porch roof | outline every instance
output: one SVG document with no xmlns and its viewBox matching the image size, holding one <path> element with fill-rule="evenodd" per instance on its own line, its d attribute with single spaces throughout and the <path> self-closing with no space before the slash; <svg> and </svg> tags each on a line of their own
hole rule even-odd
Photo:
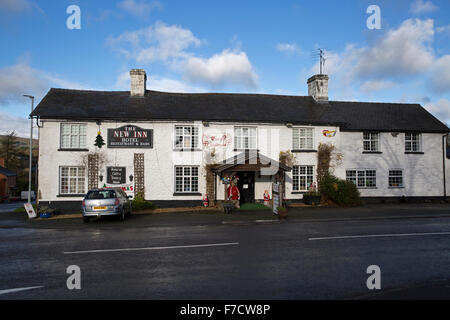
<svg viewBox="0 0 450 320">
<path fill-rule="evenodd" d="M 272 159 L 260 153 L 259 151 L 248 150 L 243 152 L 225 160 L 215 167 L 211 169 L 217 173 L 221 173 L 227 170 L 231 169 L 235 169 L 240 166 L 248 168 L 247 172 L 248 171 L 256 171 L 261 168 L 268 167 L 277 167 L 284 171 L 291 171 L 292 168 L 279 162 Z"/>
</svg>

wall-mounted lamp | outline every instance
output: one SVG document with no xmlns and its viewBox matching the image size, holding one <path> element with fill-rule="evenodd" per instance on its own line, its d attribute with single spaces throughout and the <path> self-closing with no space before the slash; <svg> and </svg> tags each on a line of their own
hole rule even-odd
<svg viewBox="0 0 450 320">
<path fill-rule="evenodd" d="M 130 182 L 132 182 L 134 177 L 133 176 L 131 173 L 129 177 Z"/>
<path fill-rule="evenodd" d="M 286 125 L 288 128 L 292 128 L 293 124 L 291 123 L 286 123 Z"/>
<path fill-rule="evenodd" d="M 100 182 L 104 181 L 103 180 L 103 175 L 100 174 L 99 177 Z"/>
<path fill-rule="evenodd" d="M 209 127 L 210 125 L 211 124 L 207 121 L 203 121 L 202 123 L 204 127 Z"/>
</svg>

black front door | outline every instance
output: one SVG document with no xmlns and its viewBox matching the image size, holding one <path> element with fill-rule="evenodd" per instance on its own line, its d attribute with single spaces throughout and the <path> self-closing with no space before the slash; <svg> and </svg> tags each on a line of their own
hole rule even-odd
<svg viewBox="0 0 450 320">
<path fill-rule="evenodd" d="M 242 172 L 237 176 L 239 176 L 238 187 L 241 195 L 240 204 L 247 203 L 253 203 L 255 200 L 255 172 Z"/>
</svg>

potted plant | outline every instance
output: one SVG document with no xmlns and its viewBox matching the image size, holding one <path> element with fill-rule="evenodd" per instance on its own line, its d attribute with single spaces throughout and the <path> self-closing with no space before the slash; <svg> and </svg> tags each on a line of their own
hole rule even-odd
<svg viewBox="0 0 450 320">
<path fill-rule="evenodd" d="M 278 217 L 280 220 L 284 220 L 287 219 L 287 215 L 288 211 L 287 207 L 284 207 L 280 206 L 277 208 L 278 212 Z"/>
<path fill-rule="evenodd" d="M 303 197 L 303 202 L 306 204 L 311 205 L 315 205 L 320 203 L 321 199 L 321 195 L 318 191 L 317 193 L 317 188 L 315 182 L 313 182 L 310 186 L 308 191 Z"/>
<path fill-rule="evenodd" d="M 52 216 L 54 213 L 55 211 L 56 210 L 47 206 L 39 206 L 38 213 L 39 211 L 39 216 L 42 218 L 48 218 Z"/>
</svg>

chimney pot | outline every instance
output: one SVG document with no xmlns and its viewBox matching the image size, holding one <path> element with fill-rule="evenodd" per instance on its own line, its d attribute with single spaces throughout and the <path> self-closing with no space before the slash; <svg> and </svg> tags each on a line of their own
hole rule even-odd
<svg viewBox="0 0 450 320">
<path fill-rule="evenodd" d="M 307 80 L 308 88 L 308 95 L 313 97 L 317 102 L 327 102 L 328 100 L 328 82 L 329 78 L 328 75 L 320 74 L 318 74 L 311 77 Z"/>
<path fill-rule="evenodd" d="M 130 72 L 130 82 L 131 88 L 130 93 L 131 97 L 141 97 L 145 96 L 146 88 L 146 84 L 147 78 L 145 70 L 141 69 L 132 69 Z"/>
</svg>

